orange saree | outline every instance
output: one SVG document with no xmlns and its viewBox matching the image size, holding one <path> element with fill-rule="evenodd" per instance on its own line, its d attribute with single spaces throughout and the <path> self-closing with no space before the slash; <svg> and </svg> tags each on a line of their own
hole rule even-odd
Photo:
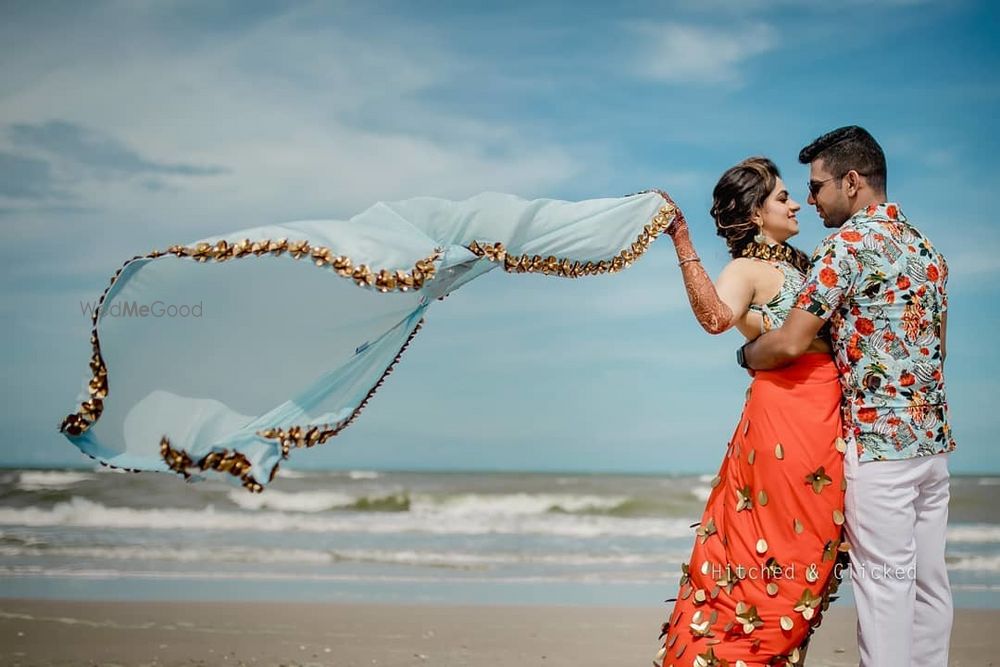
<svg viewBox="0 0 1000 667">
<path fill-rule="evenodd" d="M 661 635 L 664 642 L 654 666 L 693 665 L 700 667 L 790 665 L 802 663 L 806 641 L 817 625 L 839 581 L 839 562 L 848 545 L 841 541 L 844 501 L 843 453 L 846 446 L 841 438 L 840 391 L 837 369 L 828 354 L 807 354 L 786 368 L 756 372 L 747 401 L 705 507 L 689 562 L 682 565 L 682 576 L 676 602 Z"/>
</svg>

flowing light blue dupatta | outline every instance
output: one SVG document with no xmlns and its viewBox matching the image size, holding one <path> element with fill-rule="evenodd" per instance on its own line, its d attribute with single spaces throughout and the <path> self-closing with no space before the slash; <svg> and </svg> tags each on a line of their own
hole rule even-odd
<svg viewBox="0 0 1000 667">
<path fill-rule="evenodd" d="M 108 466 L 143 471 L 175 471 L 186 476 L 210 470 L 235 476 L 249 491 L 261 491 L 293 449 L 321 444 L 351 424 L 383 381 L 417 331 L 430 303 L 500 265 L 508 272 L 534 272 L 571 278 L 627 269 L 671 223 L 678 210 L 665 194 L 648 192 L 625 197 L 569 202 L 544 199 L 530 201 L 499 193 L 486 193 L 458 202 L 426 197 L 375 205 L 349 220 L 316 220 L 253 228 L 132 258 L 114 275 L 93 316 L 91 372 L 76 412 L 66 417 L 60 429 L 83 452 Z"/>
</svg>

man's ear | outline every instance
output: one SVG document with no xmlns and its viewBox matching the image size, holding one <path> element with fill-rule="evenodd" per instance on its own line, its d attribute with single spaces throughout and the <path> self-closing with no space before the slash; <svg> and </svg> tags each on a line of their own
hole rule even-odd
<svg viewBox="0 0 1000 667">
<path fill-rule="evenodd" d="M 851 197 L 855 196 L 862 187 L 864 183 L 863 177 L 855 170 L 851 169 L 844 177 L 845 183 L 845 194 Z"/>
</svg>

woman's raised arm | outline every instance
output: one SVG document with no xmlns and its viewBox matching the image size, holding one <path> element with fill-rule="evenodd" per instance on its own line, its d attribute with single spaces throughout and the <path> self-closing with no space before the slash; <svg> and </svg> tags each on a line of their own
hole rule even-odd
<svg viewBox="0 0 1000 667">
<path fill-rule="evenodd" d="M 710 334 L 719 334 L 731 328 L 746 313 L 754 294 L 753 283 L 738 264 L 732 262 L 719 277 L 718 286 L 714 284 L 703 267 L 691 241 L 686 221 L 679 211 L 677 218 L 667 231 L 673 240 L 690 305 L 699 323 Z"/>
</svg>

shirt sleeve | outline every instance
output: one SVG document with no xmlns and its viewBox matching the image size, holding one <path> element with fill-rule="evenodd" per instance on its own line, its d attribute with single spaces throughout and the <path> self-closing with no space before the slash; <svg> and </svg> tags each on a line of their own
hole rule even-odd
<svg viewBox="0 0 1000 667">
<path fill-rule="evenodd" d="M 817 247 L 812 256 L 812 266 L 796 299 L 794 306 L 826 320 L 831 316 L 851 293 L 860 273 L 860 268 L 856 253 L 860 245 L 861 235 L 853 230 L 842 230 L 834 233 L 825 238 Z"/>
</svg>

